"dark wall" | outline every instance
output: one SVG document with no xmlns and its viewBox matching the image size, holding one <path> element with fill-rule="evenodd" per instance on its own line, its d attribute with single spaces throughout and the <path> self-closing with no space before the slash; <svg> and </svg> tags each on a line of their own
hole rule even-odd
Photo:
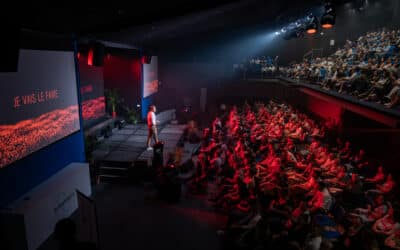
<svg viewBox="0 0 400 250">
<path fill-rule="evenodd" d="M 141 82 L 142 66 L 139 57 L 128 57 L 117 55 L 110 55 L 105 58 L 104 64 L 104 85 L 105 89 L 118 89 L 118 93 L 123 99 L 125 103 L 128 107 L 132 108 L 136 107 L 137 104 L 141 104 L 141 87 L 142 89 Z"/>
<path fill-rule="evenodd" d="M 383 27 L 392 28 L 400 28 L 400 2 L 397 0 L 370 0 L 364 10 L 359 11 L 353 9 L 350 3 L 342 6 L 337 9 L 337 14 L 336 23 L 333 29 L 329 30 L 319 30 L 318 34 L 312 36 L 307 35 L 303 38 L 294 39 L 287 41 L 281 37 L 277 37 L 278 42 L 275 41 L 265 47 L 263 54 L 267 55 L 280 56 L 280 64 L 286 64 L 295 61 L 300 61 L 308 51 L 315 49 L 324 48 L 324 56 L 331 54 L 338 48 L 342 47 L 346 39 L 355 40 L 360 36 L 365 34 L 366 32 L 376 30 Z M 335 40 L 335 46 L 331 47 L 329 43 L 331 39 Z M 324 35 L 319 34 L 322 31 Z"/>
<path fill-rule="evenodd" d="M 227 74 L 224 65 L 213 63 L 164 63 L 160 57 L 159 68 L 159 81 L 160 79 L 159 93 L 155 94 L 154 101 L 159 108 L 163 110 L 174 108 L 179 109 L 186 105 L 191 106 L 194 110 L 199 111 L 200 109 L 200 102 L 201 88 L 207 88 L 207 104 L 211 103 L 216 93 L 215 89 L 221 86 L 225 79 Z"/>
</svg>

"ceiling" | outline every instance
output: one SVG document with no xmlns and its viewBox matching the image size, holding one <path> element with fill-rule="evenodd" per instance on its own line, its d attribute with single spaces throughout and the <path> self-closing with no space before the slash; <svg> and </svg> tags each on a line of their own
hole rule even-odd
<svg viewBox="0 0 400 250">
<path fill-rule="evenodd" d="M 204 0 L 170 0 L 155 3 L 151 1 L 143 1 L 132 6 L 104 6 L 68 8 L 54 8 L 38 6 L 22 9 L 4 9 L 0 18 L 6 19 L 1 23 L 16 24 L 23 28 L 53 33 L 75 33 L 81 38 L 96 39 L 120 43 L 158 50 L 191 48 L 192 49 L 205 43 L 220 43 L 225 39 L 235 38 L 247 33 L 263 29 L 272 29 L 286 24 L 302 15 L 306 14 L 310 7 L 323 4 L 324 0 Z"/>
<path fill-rule="evenodd" d="M 14 6 L 9 8 L 3 8 L 0 19 L 10 24 L 18 24 L 23 28 L 55 33 L 69 33 L 84 34 L 111 31 L 117 31 L 124 28 L 136 26 L 156 21 L 160 21 L 195 12 L 201 11 L 205 9 L 213 8 L 231 2 L 237 2 L 237 0 L 204 0 L 200 1 L 180 0 L 173 0 L 156 2 L 143 0 L 145 1 L 136 1 L 128 5 L 113 5 L 109 4 L 105 6 L 101 5 L 87 7 L 81 6 L 74 8 L 47 7 L 38 4 L 22 8 L 18 8 Z"/>
<path fill-rule="evenodd" d="M 266 0 L 248 0 L 244 1 L 226 1 L 226 3 L 206 8 L 193 12 L 182 15 L 176 15 L 168 19 L 164 19 L 159 21 L 155 20 L 143 24 L 125 28 L 112 32 L 99 32 L 90 34 L 93 38 L 138 45 L 136 46 L 158 49 L 163 49 L 175 47 L 181 49 L 188 46 L 195 47 L 211 41 L 218 43 L 222 40 L 241 36 L 245 33 L 257 31 L 261 29 L 270 29 L 273 27 L 286 24 L 291 19 L 300 15 L 304 15 L 309 7 L 321 3 L 321 0 L 304 0 L 300 1 L 284 0 L 264 1 Z"/>
</svg>

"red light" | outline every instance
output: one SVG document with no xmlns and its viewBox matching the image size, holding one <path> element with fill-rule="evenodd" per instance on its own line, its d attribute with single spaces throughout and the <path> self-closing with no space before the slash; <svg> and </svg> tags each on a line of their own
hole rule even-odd
<svg viewBox="0 0 400 250">
<path fill-rule="evenodd" d="M 323 27 L 321 28 L 329 29 L 333 27 L 333 25 L 328 23 L 326 24 L 320 25 Z"/>
<path fill-rule="evenodd" d="M 87 62 L 89 66 L 93 66 L 93 55 L 94 57 L 93 53 L 93 49 L 90 49 L 88 53 L 88 61 Z"/>
<path fill-rule="evenodd" d="M 307 32 L 309 34 L 314 34 L 318 31 L 315 29 L 308 29 Z"/>
<path fill-rule="evenodd" d="M 77 53 L 77 57 L 79 60 L 81 55 L 80 52 Z"/>
</svg>

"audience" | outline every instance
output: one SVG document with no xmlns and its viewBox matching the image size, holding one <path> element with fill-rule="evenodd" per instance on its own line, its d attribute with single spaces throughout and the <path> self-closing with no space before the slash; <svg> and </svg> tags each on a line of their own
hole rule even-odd
<svg viewBox="0 0 400 250">
<path fill-rule="evenodd" d="M 277 76 L 279 71 L 278 62 L 278 57 L 273 58 L 269 56 L 265 57 L 264 55 L 260 57 L 251 58 L 244 61 L 240 64 L 234 64 L 233 69 L 235 76 L 239 78 L 266 78 L 273 77 Z"/>
<path fill-rule="evenodd" d="M 363 101 L 373 102 L 384 106 L 388 108 L 393 108 L 400 105 L 400 30 L 392 30 L 382 29 L 378 31 L 370 32 L 354 41 L 347 40 L 344 46 L 328 57 L 321 58 L 305 59 L 299 63 L 293 63 L 287 67 L 280 67 L 278 64 L 278 57 L 274 58 L 264 56 L 251 58 L 242 62 L 243 63 L 233 65 L 234 73 L 241 78 L 264 78 L 280 76 L 285 76 L 297 80 L 306 82 L 320 87 L 326 90 L 335 91 L 342 94 L 350 95 Z"/>
<path fill-rule="evenodd" d="M 388 30 L 384 29 L 376 32 L 370 32 L 354 41 L 347 41 L 344 47 L 338 50 L 331 56 L 324 58 L 306 59 L 300 63 L 294 63 L 288 67 L 280 68 L 280 73 L 290 78 L 307 82 L 321 87 L 325 89 L 353 96 L 361 100 L 373 102 L 384 105 L 390 109 L 400 104 L 400 30 Z"/>
<path fill-rule="evenodd" d="M 391 175 L 385 172 L 381 165 L 371 176 L 364 176 L 372 166 L 367 162 L 364 150 L 357 150 L 354 154 L 350 142 L 333 145 L 325 132 L 325 127 L 287 105 L 270 102 L 266 104 L 256 103 L 253 107 L 247 104 L 240 108 L 234 107 L 224 115 L 217 118 L 203 136 L 195 165 L 196 173 L 189 186 L 191 192 L 205 191 L 209 182 L 214 183 L 217 190 L 210 199 L 216 209 L 228 215 L 228 223 L 219 233 L 233 240 L 236 245 L 250 249 L 371 249 L 385 245 L 391 248 L 399 248 L 400 232 L 397 211 L 397 201 L 393 201 L 395 183 Z"/>
</svg>

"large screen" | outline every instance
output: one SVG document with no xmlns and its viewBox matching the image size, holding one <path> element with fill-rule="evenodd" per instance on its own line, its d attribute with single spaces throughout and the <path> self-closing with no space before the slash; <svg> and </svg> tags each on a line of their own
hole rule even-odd
<svg viewBox="0 0 400 250">
<path fill-rule="evenodd" d="M 84 126 L 87 127 L 92 125 L 96 123 L 101 118 L 105 116 L 105 105 L 104 86 L 103 67 L 99 67 L 91 66 L 87 64 L 87 58 L 81 56 L 79 60 L 80 84 L 81 86 L 80 91 L 82 103 L 82 114 Z"/>
<path fill-rule="evenodd" d="M 144 98 L 153 94 L 157 92 L 158 90 L 158 60 L 157 56 L 152 56 L 150 64 L 144 64 L 143 67 L 143 75 L 144 79 L 143 96 Z"/>
<path fill-rule="evenodd" d="M 77 92 L 74 53 L 69 51 L 20 50 L 18 72 L 8 73 L 0 73 L 0 169 L 38 150 L 79 130 L 80 128 Z"/>
</svg>

